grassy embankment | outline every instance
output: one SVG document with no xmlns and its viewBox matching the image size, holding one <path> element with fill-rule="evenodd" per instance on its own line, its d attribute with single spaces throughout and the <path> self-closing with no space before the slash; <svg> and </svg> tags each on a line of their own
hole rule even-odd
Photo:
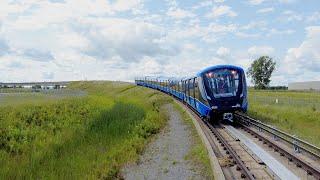
<svg viewBox="0 0 320 180">
<path fill-rule="evenodd" d="M 64 98 L 48 98 L 42 96 L 33 100 L 32 96 L 24 97 L 28 100 L 24 103 L 10 103 L 0 107 L 0 179 L 62 179 L 79 179 L 114 178 L 118 175 L 119 169 L 122 164 L 136 159 L 146 143 L 146 139 L 157 132 L 165 125 L 167 118 L 164 112 L 160 111 L 160 106 L 169 101 L 168 97 L 149 89 L 134 86 L 126 83 L 112 82 L 80 82 L 71 84 L 70 89 L 87 91 L 87 96 Z"/>
<path fill-rule="evenodd" d="M 320 92 L 308 92 L 286 91 L 267 91 L 249 90 L 249 114 L 269 124 L 272 124 L 278 128 L 295 135 L 312 143 L 320 147 Z M 278 102 L 275 100 L 278 99 Z"/>
<path fill-rule="evenodd" d="M 184 121 L 190 128 L 194 145 L 190 150 L 189 152 L 185 158 L 192 161 L 195 165 L 200 171 L 202 175 L 206 177 L 206 179 L 214 179 L 213 173 L 211 167 L 209 156 L 209 155 L 196 130 L 193 123 L 191 118 L 183 108 L 181 107 L 176 103 L 174 103 L 174 107 L 179 111 Z"/>
</svg>

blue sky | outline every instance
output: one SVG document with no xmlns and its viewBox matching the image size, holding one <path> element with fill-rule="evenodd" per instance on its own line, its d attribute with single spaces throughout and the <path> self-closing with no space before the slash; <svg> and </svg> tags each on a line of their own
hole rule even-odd
<svg viewBox="0 0 320 180">
<path fill-rule="evenodd" d="M 194 0 L 161 1 L 153 0 L 30 0 L 1 0 L 0 5 L 0 69 L 1 81 L 5 82 L 77 80 L 121 80 L 128 81 L 132 80 L 137 76 L 149 75 L 158 76 L 186 76 L 191 75 L 208 66 L 219 64 L 233 64 L 247 69 L 254 59 L 262 55 L 270 55 L 277 63 L 277 67 L 272 79 L 272 85 L 285 85 L 294 81 L 320 80 L 320 1 L 316 0 L 215 0 L 204 1 Z"/>
</svg>

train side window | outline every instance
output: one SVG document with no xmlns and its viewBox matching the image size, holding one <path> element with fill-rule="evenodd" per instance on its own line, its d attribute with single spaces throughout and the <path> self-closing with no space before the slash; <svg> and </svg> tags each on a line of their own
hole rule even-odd
<svg viewBox="0 0 320 180">
<path fill-rule="evenodd" d="M 187 96 L 188 94 L 188 80 L 185 80 L 185 92 Z"/>
<path fill-rule="evenodd" d="M 194 88 L 193 85 L 194 87 L 194 83 L 193 79 L 189 79 L 189 96 L 192 97 L 194 96 Z"/>
<path fill-rule="evenodd" d="M 187 87 L 188 93 L 187 91 L 189 97 L 190 95 L 190 80 L 188 78 L 187 83 Z"/>
<path fill-rule="evenodd" d="M 194 84 L 195 88 L 195 98 L 199 100 L 199 97 L 200 93 L 199 95 L 200 91 L 199 93 L 198 83 L 198 79 L 196 76 Z"/>
<path fill-rule="evenodd" d="M 182 90 L 181 88 L 182 93 L 185 93 L 185 90 L 184 81 L 181 81 L 181 86 Z"/>
</svg>

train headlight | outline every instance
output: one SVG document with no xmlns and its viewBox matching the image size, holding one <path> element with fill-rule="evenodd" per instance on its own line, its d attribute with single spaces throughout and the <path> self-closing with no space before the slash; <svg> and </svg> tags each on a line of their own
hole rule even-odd
<svg viewBox="0 0 320 180">
<path fill-rule="evenodd" d="M 231 107 L 235 108 L 240 107 L 240 104 L 236 104 L 237 105 Z"/>
<path fill-rule="evenodd" d="M 214 109 L 218 109 L 218 106 L 213 106 L 210 108 Z"/>
</svg>

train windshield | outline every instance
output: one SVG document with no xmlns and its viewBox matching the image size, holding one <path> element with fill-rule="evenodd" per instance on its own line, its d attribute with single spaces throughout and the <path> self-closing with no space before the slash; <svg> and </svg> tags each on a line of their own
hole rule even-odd
<svg viewBox="0 0 320 180">
<path fill-rule="evenodd" d="M 207 82 L 208 86 L 208 90 L 211 91 L 215 98 L 226 97 L 236 96 L 237 92 L 238 92 L 239 80 L 240 80 L 239 76 L 240 76 L 238 71 L 229 69 L 218 69 L 220 70 L 216 70 L 206 73 L 205 75 Z"/>
</svg>

